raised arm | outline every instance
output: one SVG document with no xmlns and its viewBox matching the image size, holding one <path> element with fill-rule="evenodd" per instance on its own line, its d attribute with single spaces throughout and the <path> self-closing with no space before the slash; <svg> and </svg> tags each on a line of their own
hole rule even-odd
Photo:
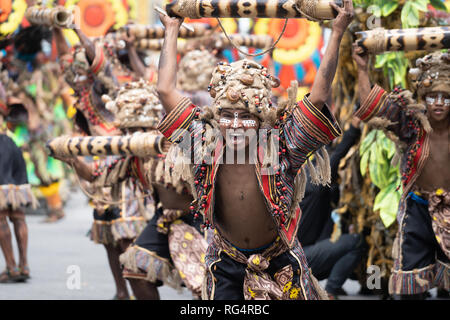
<svg viewBox="0 0 450 320">
<path fill-rule="evenodd" d="M 136 48 L 134 44 L 135 38 L 134 36 L 128 36 L 126 35 L 122 38 L 125 42 L 128 54 L 128 56 L 132 70 L 141 78 L 146 78 L 146 67 L 138 55 Z"/>
<path fill-rule="evenodd" d="M 53 37 L 55 40 L 56 47 L 59 58 L 66 54 L 70 54 L 70 49 L 60 28 L 54 27 L 53 30 Z"/>
<path fill-rule="evenodd" d="M 344 0 L 344 5 L 342 9 L 333 2 L 329 3 L 338 13 L 338 14 L 333 23 L 332 31 L 328 45 L 312 87 L 309 98 L 310 102 L 320 109 L 321 109 L 326 102 L 327 98 L 331 92 L 331 87 L 337 68 L 340 44 L 345 31 L 353 19 L 354 15 L 352 1 L 350 0 Z"/>
<path fill-rule="evenodd" d="M 160 14 L 161 21 L 165 27 L 165 32 L 163 46 L 161 52 L 159 61 L 158 74 L 157 89 L 160 100 L 166 111 L 168 113 L 174 109 L 183 97 L 183 95 L 176 89 L 177 57 L 177 40 L 179 29 L 183 20 L 180 18 L 174 18 Z"/>
<path fill-rule="evenodd" d="M 83 33 L 81 29 L 77 27 L 74 30 L 79 38 L 81 43 L 85 50 L 86 54 L 86 56 L 90 64 L 92 64 L 95 58 L 95 44 Z"/>
<path fill-rule="evenodd" d="M 357 65 L 358 73 L 358 81 L 359 95 L 361 103 L 365 102 L 370 93 L 371 89 L 371 84 L 369 76 L 368 65 L 368 54 L 363 52 L 362 48 L 361 48 L 354 43 L 353 46 L 353 52 L 352 56 Z"/>
</svg>

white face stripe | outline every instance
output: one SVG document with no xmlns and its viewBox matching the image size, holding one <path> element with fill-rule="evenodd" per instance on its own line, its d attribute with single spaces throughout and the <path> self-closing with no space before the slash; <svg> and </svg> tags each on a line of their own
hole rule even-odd
<svg viewBox="0 0 450 320">
<path fill-rule="evenodd" d="M 223 118 L 222 117 L 219 121 L 219 123 L 225 125 L 229 125 L 231 124 L 231 120 Z"/>
<path fill-rule="evenodd" d="M 426 103 L 429 105 L 433 105 L 435 103 L 436 99 L 432 97 L 426 97 Z"/>
<path fill-rule="evenodd" d="M 254 120 L 243 120 L 242 122 L 243 126 L 248 127 L 255 127 L 256 125 L 256 121 Z"/>
<path fill-rule="evenodd" d="M 219 123 L 222 125 L 229 126 L 233 122 L 232 128 L 238 128 L 238 125 L 239 115 L 236 111 L 233 115 L 234 115 L 234 120 L 226 119 L 228 118 L 221 118 L 219 119 Z M 246 127 L 256 127 L 256 122 L 255 120 L 251 120 L 247 119 L 249 120 L 241 120 L 243 126 Z"/>
<path fill-rule="evenodd" d="M 426 98 L 426 102 L 428 105 L 432 105 L 436 103 L 438 103 L 446 105 L 450 105 L 450 98 L 445 98 L 444 100 L 444 96 L 443 93 L 439 93 L 435 96 L 437 97 L 431 97 L 427 96 Z"/>
<path fill-rule="evenodd" d="M 238 118 L 239 114 L 236 112 L 235 111 L 234 116 L 233 128 L 237 128 L 238 126 Z"/>
</svg>

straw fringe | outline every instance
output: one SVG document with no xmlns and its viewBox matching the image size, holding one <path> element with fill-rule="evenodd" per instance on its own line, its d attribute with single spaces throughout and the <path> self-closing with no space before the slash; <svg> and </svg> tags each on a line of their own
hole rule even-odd
<svg viewBox="0 0 450 320">
<path fill-rule="evenodd" d="M 31 205 L 32 208 L 35 209 L 39 206 L 39 204 L 33 193 L 30 184 L 18 185 L 14 185 L 0 185 L 0 209 L 7 209 L 10 207 L 14 210 Z"/>
<path fill-rule="evenodd" d="M 135 273 L 145 273 L 145 280 L 155 284 L 158 280 L 180 292 L 182 291 L 182 280 L 178 272 L 167 260 L 161 259 L 154 253 L 140 248 L 137 246 L 131 246 L 119 258 L 121 265 L 125 268 Z M 144 255 L 142 256 L 146 261 L 145 265 L 147 270 L 144 270 L 138 266 L 138 255 Z"/>
</svg>

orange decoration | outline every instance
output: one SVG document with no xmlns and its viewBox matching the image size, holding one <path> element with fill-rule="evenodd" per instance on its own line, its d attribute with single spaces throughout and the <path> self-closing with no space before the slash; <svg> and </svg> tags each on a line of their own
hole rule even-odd
<svg viewBox="0 0 450 320">
<path fill-rule="evenodd" d="M 5 21 L 7 20 L 10 13 L 11 13 L 12 7 L 12 1 L 10 0 L 0 0 L 0 11 L 1 9 L 0 16 L 0 23 Z"/>
<path fill-rule="evenodd" d="M 285 32 L 280 40 L 277 45 L 277 48 L 282 48 L 287 50 L 292 49 L 296 49 L 303 45 L 308 36 L 309 30 L 309 26 L 305 19 L 289 19 L 286 28 Z M 284 26 L 285 20 L 281 19 L 270 19 L 268 27 L 268 34 L 276 39 L 282 31 Z"/>
<path fill-rule="evenodd" d="M 115 15 L 110 3 L 108 1 L 100 0 L 81 0 L 76 4 L 80 9 L 82 15 L 81 24 L 81 28 L 85 34 L 89 37 L 98 37 L 103 35 L 114 25 L 115 21 Z"/>
</svg>

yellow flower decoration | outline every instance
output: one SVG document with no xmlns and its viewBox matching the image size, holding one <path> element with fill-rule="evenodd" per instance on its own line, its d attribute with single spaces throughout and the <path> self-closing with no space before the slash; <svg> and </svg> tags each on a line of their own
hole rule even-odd
<svg viewBox="0 0 450 320">
<path fill-rule="evenodd" d="M 258 265 L 260 264 L 260 259 L 257 255 L 252 261 L 253 264 Z"/>
<path fill-rule="evenodd" d="M 292 286 L 292 282 L 287 282 L 289 283 L 286 283 L 283 289 L 283 292 L 285 292 L 289 291 Z"/>
<path fill-rule="evenodd" d="M 70 119 L 72 119 L 75 115 L 77 111 L 77 109 L 72 105 L 70 105 L 67 110 L 67 117 Z"/>
<path fill-rule="evenodd" d="M 14 32 L 18 28 L 20 24 L 23 19 L 25 12 L 27 8 L 27 4 L 25 0 L 16 0 L 12 2 L 11 11 L 7 20 L 1 23 L 0 24 L 0 40 L 4 36 L 8 35 Z"/>
<path fill-rule="evenodd" d="M 253 299 L 256 295 L 257 294 L 253 291 L 252 291 L 250 287 L 248 287 L 248 291 Z"/>
<path fill-rule="evenodd" d="M 300 289 L 294 288 L 293 288 L 290 293 L 290 299 L 296 299 L 298 298 L 299 290 Z"/>
<path fill-rule="evenodd" d="M 193 240 L 194 237 L 193 236 L 190 232 L 185 232 L 184 237 L 185 239 L 190 241 Z"/>
<path fill-rule="evenodd" d="M 436 190 L 436 195 L 440 196 L 441 195 L 444 193 L 444 190 L 440 188 Z"/>
</svg>

